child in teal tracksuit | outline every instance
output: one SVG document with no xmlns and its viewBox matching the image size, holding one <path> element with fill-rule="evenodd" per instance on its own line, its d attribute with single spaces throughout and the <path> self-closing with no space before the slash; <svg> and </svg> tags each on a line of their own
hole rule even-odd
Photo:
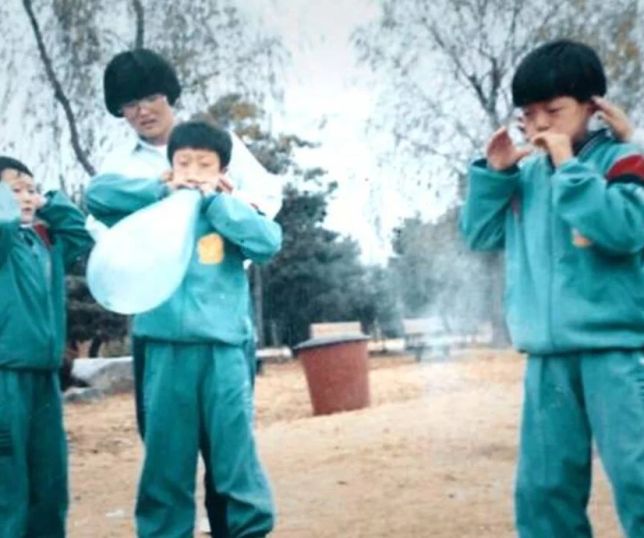
<svg viewBox="0 0 644 538">
<path fill-rule="evenodd" d="M 61 538 L 65 536 L 65 521 L 68 501 L 66 440 L 63 425 L 58 371 L 62 363 L 65 341 L 65 268 L 91 248 L 92 242 L 84 227 L 85 217 L 63 194 L 52 192 L 43 197 L 37 192 L 31 171 L 22 163 L 9 157 L 0 157 L 0 538 Z"/>
<path fill-rule="evenodd" d="M 531 146 L 517 148 L 504 127 L 493 135 L 487 147 L 487 159 L 472 163 L 469 173 L 469 190 L 461 218 L 462 230 L 471 247 L 479 249 L 506 249 L 506 316 L 514 344 L 528 354 L 516 493 L 516 526 L 522 538 L 591 537 L 591 528 L 586 512 L 591 482 L 591 444 L 593 437 L 612 485 L 621 522 L 629 538 L 644 537 L 644 158 L 635 146 L 618 142 L 604 130 L 589 132 L 589 120 L 597 108 L 595 97 L 605 94 L 606 82 L 601 62 L 593 50 L 579 43 L 563 40 L 545 44 L 524 57 L 512 80 L 513 103 L 521 108 L 525 135 Z"/>
<path fill-rule="evenodd" d="M 281 244 L 281 228 L 234 194 L 222 174 L 230 160 L 231 140 L 227 133 L 202 122 L 188 122 L 175 127 L 168 143 L 168 156 L 172 166 L 172 178 L 168 184 L 160 179 L 133 179 L 112 175 L 99 176 L 92 181 L 87 192 L 87 205 L 93 216 L 108 225 L 129 214 L 161 199 L 177 188 L 198 188 L 203 194 L 201 213 L 198 219 L 194 253 L 185 277 L 177 291 L 160 306 L 134 318 L 133 335 L 146 340 L 146 364 L 143 389 L 146 423 L 144 438 L 146 453 L 139 489 L 136 512 L 138 535 L 142 537 L 167 537 L 192 536 L 195 518 L 194 503 L 195 472 L 199 445 L 209 447 L 204 456 L 213 474 L 215 490 L 226 499 L 226 519 L 230 537 L 264 537 L 273 528 L 273 506 L 271 492 L 257 456 L 252 431 L 252 402 L 251 381 L 243 346 L 251 336 L 248 283 L 243 263 L 246 258 L 262 263 L 278 252 Z"/>
</svg>

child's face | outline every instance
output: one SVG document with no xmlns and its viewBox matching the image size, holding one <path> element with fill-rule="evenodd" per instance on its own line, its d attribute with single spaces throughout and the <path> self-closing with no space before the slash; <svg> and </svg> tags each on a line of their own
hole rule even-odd
<svg viewBox="0 0 644 538">
<path fill-rule="evenodd" d="M 31 176 L 12 169 L 4 169 L 0 175 L 0 180 L 7 183 L 17 200 L 21 211 L 21 224 L 33 224 L 40 199 L 34 180 Z"/>
<path fill-rule="evenodd" d="M 596 108 L 592 102 L 580 102 L 571 97 L 564 96 L 545 101 L 533 103 L 522 108 L 522 122 L 526 138 L 531 141 L 535 135 L 548 131 L 568 135 L 573 143 L 579 141 L 587 134 L 588 123 Z"/>
<path fill-rule="evenodd" d="M 220 159 L 218 154 L 212 151 L 204 149 L 183 148 L 176 151 L 173 155 L 172 163 L 173 179 L 179 181 L 184 181 L 195 185 L 217 179 L 223 171 L 221 167 Z"/>
</svg>

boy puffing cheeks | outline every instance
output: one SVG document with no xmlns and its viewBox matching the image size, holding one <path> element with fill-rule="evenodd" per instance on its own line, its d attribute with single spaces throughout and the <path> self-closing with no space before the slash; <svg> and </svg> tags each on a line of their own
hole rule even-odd
<svg viewBox="0 0 644 538">
<path fill-rule="evenodd" d="M 503 127 L 496 131 L 489 141 L 487 149 L 488 163 L 491 168 L 497 170 L 508 169 L 537 148 L 544 150 L 548 153 L 556 168 L 575 155 L 575 147 L 583 142 L 589 134 L 589 124 L 592 117 L 599 109 L 597 102 L 600 98 L 590 94 L 580 96 L 580 89 L 571 89 L 568 95 L 563 95 L 536 101 L 515 104 L 521 109 L 520 124 L 528 145 L 520 147 L 515 146 L 508 133 L 507 127 Z M 512 85 L 514 93 L 520 95 L 532 95 L 522 88 L 528 84 L 533 73 L 528 72 L 528 67 L 519 66 Z M 595 81 L 593 87 L 606 88 L 605 79 Z"/>
<path fill-rule="evenodd" d="M 174 190 L 182 188 L 196 188 L 205 196 L 220 192 L 231 193 L 233 189 L 231 182 L 225 177 L 226 167 L 222 166 L 221 160 L 217 153 L 204 149 L 182 148 L 176 150 L 172 158 L 172 170 L 167 173 L 164 178 L 168 183 L 169 189 Z"/>
</svg>

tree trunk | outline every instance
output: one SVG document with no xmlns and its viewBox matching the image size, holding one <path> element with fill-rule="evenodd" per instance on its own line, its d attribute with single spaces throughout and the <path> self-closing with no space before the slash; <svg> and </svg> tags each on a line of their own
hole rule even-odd
<svg viewBox="0 0 644 538">
<path fill-rule="evenodd" d="M 96 337 L 92 339 L 88 354 L 90 358 L 95 358 L 99 356 L 99 354 L 100 348 L 103 342 L 101 338 L 100 337 Z"/>
<path fill-rule="evenodd" d="M 40 27 L 34 13 L 31 0 L 23 0 L 23 4 L 35 37 L 40 57 L 43 63 L 47 77 L 54 91 L 56 100 L 60 103 L 63 108 L 67 121 L 69 127 L 72 146 L 78 160 L 89 175 L 92 176 L 96 174 L 95 168 L 90 162 L 87 154 L 80 144 L 80 140 L 76 120 L 70 102 L 63 89 L 61 84 L 54 71 L 52 62 L 44 43 Z"/>
<path fill-rule="evenodd" d="M 505 288 L 504 258 L 502 253 L 491 253 L 487 259 L 488 273 L 490 280 L 489 287 L 489 291 L 490 306 L 489 310 L 492 327 L 492 346 L 501 348 L 510 346 L 510 338 L 505 319 L 503 299 Z"/>
<path fill-rule="evenodd" d="M 254 263 L 251 267 L 253 272 L 253 287 L 252 291 L 255 320 L 255 325 L 257 337 L 257 348 L 265 347 L 266 343 L 265 338 L 263 308 L 263 293 L 262 272 L 261 267 Z"/>
<path fill-rule="evenodd" d="M 136 30 L 135 37 L 134 48 L 143 48 L 145 43 L 144 39 L 145 33 L 144 31 L 145 29 L 144 8 L 140 0 L 132 0 L 132 6 L 134 10 L 135 14 L 136 22 Z"/>
</svg>

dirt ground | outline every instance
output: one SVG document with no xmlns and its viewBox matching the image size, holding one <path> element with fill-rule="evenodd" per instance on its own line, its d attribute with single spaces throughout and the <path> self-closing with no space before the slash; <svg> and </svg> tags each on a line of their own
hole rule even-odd
<svg viewBox="0 0 644 538">
<path fill-rule="evenodd" d="M 279 520 L 273 538 L 399 537 L 404 538 L 500 538 L 513 536 L 512 513 L 512 487 L 516 454 L 517 429 L 522 397 L 522 359 L 512 353 L 472 352 L 448 360 L 417 363 L 407 356 L 370 359 L 371 408 L 323 417 L 312 417 L 305 380 L 299 364 L 269 365 L 257 385 L 257 436 L 261 455 L 275 490 Z M 142 452 L 136 433 L 131 395 L 121 395 L 90 404 L 69 404 L 66 409 L 66 424 L 69 431 L 72 503 L 69 522 L 69 538 L 117 538 L 133 536 L 132 510 Z M 597 537 L 614 538 L 621 536 L 615 519 L 610 492 L 597 460 L 591 514 Z"/>
</svg>

